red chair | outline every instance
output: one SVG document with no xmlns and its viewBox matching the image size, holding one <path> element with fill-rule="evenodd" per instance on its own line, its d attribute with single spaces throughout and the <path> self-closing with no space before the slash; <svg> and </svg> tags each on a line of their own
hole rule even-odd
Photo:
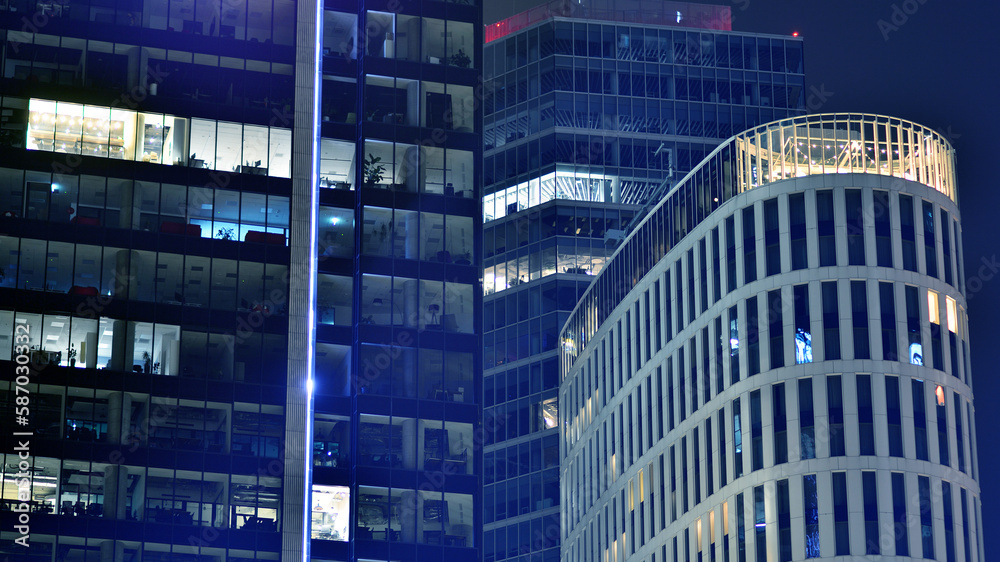
<svg viewBox="0 0 1000 562">
<path fill-rule="evenodd" d="M 247 242 L 261 243 L 284 246 L 286 245 L 286 239 L 284 234 L 276 233 L 271 233 L 256 231 L 248 231 L 245 236 L 244 241 Z"/>
<path fill-rule="evenodd" d="M 160 233 L 174 234 L 201 237 L 201 225 L 165 221 L 160 225 Z"/>
</svg>

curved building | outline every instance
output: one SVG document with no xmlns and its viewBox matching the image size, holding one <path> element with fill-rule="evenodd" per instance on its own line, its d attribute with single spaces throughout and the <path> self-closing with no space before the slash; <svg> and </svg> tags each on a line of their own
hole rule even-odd
<svg viewBox="0 0 1000 562">
<path fill-rule="evenodd" d="M 563 561 L 784 561 L 855 556 L 982 561 L 980 505 L 954 154 L 950 144 L 934 131 L 908 121 L 876 115 L 826 114 L 783 119 L 730 138 L 693 169 L 634 229 L 585 294 L 561 333 L 562 497 Z"/>
</svg>

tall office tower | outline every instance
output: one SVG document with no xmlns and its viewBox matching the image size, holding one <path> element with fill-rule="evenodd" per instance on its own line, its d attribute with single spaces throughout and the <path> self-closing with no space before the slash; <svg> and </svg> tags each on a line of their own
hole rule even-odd
<svg viewBox="0 0 1000 562">
<path fill-rule="evenodd" d="M 803 112 L 802 41 L 796 38 L 730 32 L 729 7 L 663 2 L 633 2 L 590 2 L 544 7 L 486 26 L 487 41 L 484 54 L 485 114 L 484 368 L 485 448 L 485 559 L 492 562 L 539 552 L 545 560 L 557 559 L 559 546 L 558 375 L 557 334 L 579 297 L 604 266 L 631 220 L 669 178 L 674 183 L 723 140 L 745 128 Z"/>
<path fill-rule="evenodd" d="M 481 110 L 475 98 L 483 30 L 477 2 L 245 1 L 99 3 L 3 0 L 0 22 L 4 34 L 0 174 L 0 393 L 4 428 L 26 419 L 3 437 L 1 555 L 37 561 L 478 560 L 481 531 L 479 427 L 481 292 L 479 285 Z M 23 534 L 13 525 L 29 519 Z"/>
<path fill-rule="evenodd" d="M 892 559 L 983 560 L 980 497 L 954 154 L 949 142 L 929 128 L 897 118 L 859 114 L 820 114 L 778 121 L 739 133 L 710 154 L 650 212 L 624 242 L 583 297 L 561 333 L 562 475 L 563 560 L 713 560 Z"/>
</svg>

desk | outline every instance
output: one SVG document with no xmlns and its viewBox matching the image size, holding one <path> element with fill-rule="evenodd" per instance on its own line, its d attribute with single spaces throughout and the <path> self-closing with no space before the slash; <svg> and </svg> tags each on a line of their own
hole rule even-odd
<svg viewBox="0 0 1000 562">
<path fill-rule="evenodd" d="M 268 171 L 267 167 L 241 165 L 237 167 L 237 173 L 243 173 L 253 175 L 262 175 L 266 176 Z"/>
</svg>

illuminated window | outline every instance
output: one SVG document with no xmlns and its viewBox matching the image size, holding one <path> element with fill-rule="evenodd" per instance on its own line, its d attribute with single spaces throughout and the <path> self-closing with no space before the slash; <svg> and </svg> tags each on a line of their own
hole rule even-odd
<svg viewBox="0 0 1000 562">
<path fill-rule="evenodd" d="M 929 321 L 934 324 L 939 324 L 940 322 L 939 314 L 938 295 L 936 292 L 928 290 L 928 307 Z"/>
<path fill-rule="evenodd" d="M 942 386 L 938 385 L 935 390 L 936 401 L 938 406 L 945 406 L 945 394 Z"/>
<path fill-rule="evenodd" d="M 948 330 L 953 333 L 957 333 L 957 322 L 956 301 L 950 297 L 946 297 L 946 304 L 947 322 Z"/>
<path fill-rule="evenodd" d="M 551 398 L 543 401 L 541 410 L 543 426 L 545 430 L 557 427 L 558 423 L 558 405 L 557 398 Z"/>
<path fill-rule="evenodd" d="M 311 512 L 311 538 L 322 540 L 347 541 L 350 518 L 350 488 L 342 486 L 329 486 L 313 485 L 312 490 L 313 505 Z"/>
</svg>

